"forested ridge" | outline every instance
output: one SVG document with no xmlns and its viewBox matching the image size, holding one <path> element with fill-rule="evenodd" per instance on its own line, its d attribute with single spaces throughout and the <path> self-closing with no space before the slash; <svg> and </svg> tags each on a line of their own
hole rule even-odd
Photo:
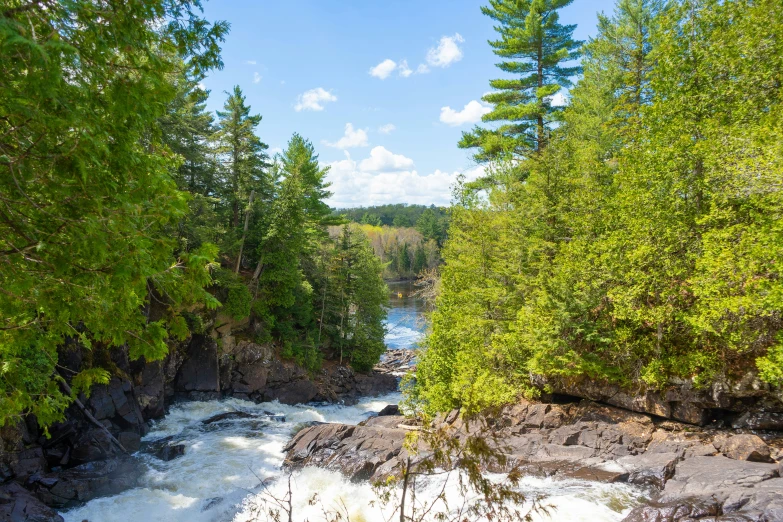
<svg viewBox="0 0 783 522">
<path fill-rule="evenodd" d="M 212 70 L 222 67 L 219 48 L 229 30 L 228 23 L 204 20 L 199 0 L 160 0 L 144 2 L 12 1 L 0 8 L 0 247 L 0 425 L 32 412 L 43 427 L 61 418 L 66 407 L 94 383 L 106 383 L 118 370 L 111 360 L 111 351 L 127 349 L 130 359 L 160 360 L 168 354 L 168 342 L 202 332 L 204 314 L 217 314 L 226 321 L 251 321 L 253 341 L 276 345 L 280 355 L 315 371 L 324 357 L 334 358 L 364 372 L 377 362 L 382 351 L 388 290 L 381 277 L 383 267 L 361 229 L 334 215 L 325 202 L 330 188 L 311 142 L 295 134 L 283 152 L 271 158 L 262 139 L 262 118 L 248 106 L 240 86 L 225 94 L 224 108 L 213 115 L 205 109 L 208 93 L 198 84 Z M 82 371 L 73 376 L 57 363 L 59 349 L 81 349 L 87 354 Z"/>
<path fill-rule="evenodd" d="M 443 253 L 441 290 L 412 397 L 433 412 L 461 406 L 471 411 L 548 390 L 548 382 L 586 379 L 630 389 L 662 390 L 673 384 L 689 383 L 697 389 L 758 374 L 762 385 L 783 383 L 783 362 L 781 262 L 783 258 L 783 132 L 781 100 L 783 81 L 783 3 L 770 0 L 678 0 L 618 0 L 614 13 L 601 16 L 598 35 L 582 46 L 572 40 L 573 27 L 559 23 L 558 12 L 569 0 L 491 0 L 482 12 L 493 19 L 499 39 L 490 42 L 503 73 L 483 99 L 494 107 L 483 119 L 489 124 L 464 134 L 460 144 L 487 166 L 487 177 L 460 187 Z M 570 90 L 568 106 L 552 104 L 554 94 L 571 85 L 582 74 Z"/>
</svg>

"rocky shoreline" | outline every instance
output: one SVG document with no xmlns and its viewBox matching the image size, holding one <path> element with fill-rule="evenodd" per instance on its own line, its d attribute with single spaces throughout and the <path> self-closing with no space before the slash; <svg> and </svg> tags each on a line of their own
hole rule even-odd
<svg viewBox="0 0 783 522">
<path fill-rule="evenodd" d="M 504 409 L 500 416 L 490 420 L 508 458 L 508 468 L 489 470 L 501 472 L 519 464 L 527 475 L 611 482 L 624 482 L 648 488 L 650 501 L 627 515 L 624 522 L 670 522 L 698 520 L 714 522 L 770 522 L 783 520 L 783 483 L 779 461 L 782 457 L 780 433 L 702 428 L 584 400 L 578 403 L 562 404 L 524 402 Z M 312 426 L 301 431 L 288 443 L 286 466 L 296 469 L 306 466 L 318 466 L 338 471 L 354 481 L 379 481 L 399 473 L 409 454 L 403 444 L 410 421 L 392 411 L 390 415 L 380 415 L 355 426 L 332 424 Z M 438 421 L 464 434 L 466 426 L 455 410 Z"/>
</svg>

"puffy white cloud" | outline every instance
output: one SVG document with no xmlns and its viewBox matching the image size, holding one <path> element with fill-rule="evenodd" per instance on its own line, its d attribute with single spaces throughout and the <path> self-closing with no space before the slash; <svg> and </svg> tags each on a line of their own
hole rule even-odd
<svg viewBox="0 0 783 522">
<path fill-rule="evenodd" d="M 337 101 L 337 97 L 330 92 L 320 87 L 306 91 L 300 95 L 294 108 L 298 112 L 305 110 L 320 111 L 324 110 L 324 103 L 333 102 Z"/>
<path fill-rule="evenodd" d="M 386 59 L 370 69 L 369 72 L 370 75 L 378 78 L 383 80 L 390 76 L 393 71 L 397 68 L 397 63 L 390 59 Z"/>
<path fill-rule="evenodd" d="M 418 74 L 425 74 L 430 72 L 430 71 L 429 67 L 425 64 L 424 65 L 423 63 L 418 65 L 416 72 Z"/>
<path fill-rule="evenodd" d="M 336 142 L 331 142 L 323 141 L 327 146 L 345 149 L 355 147 L 363 147 L 368 145 L 368 139 L 367 132 L 362 129 L 355 130 L 351 123 L 347 123 L 345 126 L 345 132 L 343 137 Z"/>
<path fill-rule="evenodd" d="M 255 84 L 260 83 L 262 76 L 257 72 L 254 73 L 253 82 Z"/>
<path fill-rule="evenodd" d="M 396 126 L 393 124 L 389 123 L 381 126 L 378 128 L 378 132 L 382 134 L 389 134 L 395 130 L 396 130 Z"/>
<path fill-rule="evenodd" d="M 375 173 L 364 170 L 361 165 L 354 160 L 346 152 L 346 159 L 329 163 L 330 169 L 326 179 L 332 183 L 330 189 L 334 195 L 327 201 L 331 206 L 339 208 L 396 203 L 449 205 L 451 195 L 451 189 L 460 174 L 464 175 L 467 181 L 471 181 L 483 175 L 485 169 L 479 166 L 461 173 L 457 172 L 450 173 L 438 170 L 428 175 L 423 175 L 414 170 L 400 170 Z"/>
<path fill-rule="evenodd" d="M 445 36 L 441 37 L 438 46 L 430 49 L 427 54 L 427 62 L 430 66 L 439 67 L 447 67 L 456 62 L 462 59 L 463 55 L 462 51 L 458 44 L 464 42 L 463 38 L 458 32 L 451 36 Z"/>
<path fill-rule="evenodd" d="M 406 78 L 413 74 L 413 70 L 409 68 L 407 61 L 407 60 L 403 59 L 399 64 L 398 67 L 398 71 L 400 76 Z"/>
<path fill-rule="evenodd" d="M 440 121 L 451 126 L 459 126 L 468 123 L 475 123 L 481 121 L 482 116 L 490 112 L 492 108 L 473 99 L 460 111 L 455 110 L 448 106 L 442 107 L 440 115 Z"/>
<path fill-rule="evenodd" d="M 394 154 L 382 146 L 376 146 L 370 152 L 370 157 L 361 161 L 359 166 L 361 171 L 369 172 L 388 171 L 403 170 L 413 167 L 414 163 L 413 160 L 402 155 Z"/>
<path fill-rule="evenodd" d="M 557 107 L 564 107 L 568 105 L 568 99 L 565 94 L 561 92 L 557 92 L 552 96 L 548 98 L 552 106 Z"/>
</svg>

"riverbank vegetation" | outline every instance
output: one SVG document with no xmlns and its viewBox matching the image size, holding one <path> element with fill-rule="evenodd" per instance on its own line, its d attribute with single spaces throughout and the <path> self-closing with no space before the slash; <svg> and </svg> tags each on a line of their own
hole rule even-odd
<svg viewBox="0 0 783 522">
<path fill-rule="evenodd" d="M 461 406 L 470 410 L 510 401 L 522 393 L 536 394 L 543 379 L 588 379 L 631 387 L 664 388 L 672 382 L 688 381 L 698 388 L 755 371 L 765 383 L 783 384 L 781 257 L 783 253 L 783 127 L 781 99 L 783 84 L 783 4 L 773 0 L 693 1 L 619 0 L 614 14 L 600 17 L 599 34 L 581 47 L 572 39 L 573 27 L 559 24 L 558 9 L 571 2 L 562 0 L 528 1 L 491 0 L 482 11 L 496 22 L 499 40 L 490 42 L 505 76 L 490 82 L 493 91 L 483 99 L 494 108 L 483 120 L 491 125 L 466 133 L 460 143 L 489 167 L 485 179 L 461 185 L 443 254 L 441 291 L 418 372 L 414 395 L 427 410 L 442 411 Z M 552 102 L 583 71 L 566 108 Z"/>
<path fill-rule="evenodd" d="M 386 286 L 381 278 L 382 263 L 374 256 L 366 235 L 357 226 L 345 225 L 330 237 L 326 227 L 344 225 L 323 201 L 331 194 L 311 142 L 294 134 L 284 152 L 272 158 L 258 134 L 263 119 L 251 111 L 239 86 L 226 95 L 224 109 L 213 115 L 204 109 L 208 93 L 198 85 L 210 70 L 221 67 L 220 46 L 229 28 L 225 22 L 211 23 L 201 17 L 199 0 L 165 0 L 110 4 L 72 0 L 24 2 L 11 0 L 0 10 L 0 240 L 0 425 L 32 412 L 42 426 L 59 419 L 74 397 L 94 383 L 107 383 L 110 373 L 96 361 L 112 358 L 93 356 L 94 365 L 74 376 L 67 375 L 73 393 L 63 392 L 57 351 L 67 344 L 101 355 L 126 346 L 132 359 L 159 360 L 168 353 L 167 339 L 188 337 L 196 310 L 213 310 L 235 321 L 250 319 L 256 341 L 276 343 L 282 354 L 313 370 L 323 357 L 334 357 L 364 371 L 371 368 L 383 349 Z"/>
</svg>

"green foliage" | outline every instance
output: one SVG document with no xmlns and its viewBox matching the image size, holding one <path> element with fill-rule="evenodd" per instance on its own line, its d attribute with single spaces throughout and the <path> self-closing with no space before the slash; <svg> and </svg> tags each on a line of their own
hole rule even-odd
<svg viewBox="0 0 783 522">
<path fill-rule="evenodd" d="M 0 425 L 31 411 L 43 426 L 59 419 L 72 399 L 62 394 L 57 383 L 57 347 L 69 338 L 80 338 L 84 347 L 119 347 L 128 344 L 131 355 L 152 360 L 165 356 L 169 324 L 179 331 L 178 310 L 200 301 L 214 304 L 203 289 L 211 280 L 209 268 L 216 252 L 209 244 L 175 256 L 176 242 L 165 232 L 188 213 L 188 198 L 173 181 L 179 163 L 162 138 L 158 124 L 179 92 L 174 77 L 198 78 L 211 68 L 220 66 L 219 44 L 227 30 L 226 23 L 210 24 L 198 16 L 199 1 L 169 0 L 115 4 L 108 10 L 102 3 L 67 0 L 59 2 L 6 2 L 0 13 L 0 171 L 0 334 Z M 151 323 L 143 313 L 152 293 L 169 296 L 170 302 L 162 319 Z M 104 378 L 96 369 L 77 379 L 80 389 Z"/>
<path fill-rule="evenodd" d="M 782 311 L 783 193 L 783 133 L 780 79 L 783 68 L 783 5 L 770 1 L 722 2 L 718 0 L 672 2 L 666 9 L 653 0 L 620 0 L 613 17 L 601 16 L 598 36 L 584 47 L 584 76 L 571 93 L 571 102 L 545 149 L 523 161 L 496 163 L 490 170 L 491 184 L 462 186 L 444 250 L 442 290 L 412 396 L 432 411 L 461 406 L 473 411 L 530 392 L 545 379 L 592 379 L 633 387 L 663 388 L 686 379 L 698 388 L 722 379 L 735 380 L 756 369 L 763 381 L 783 385 Z"/>
</svg>

